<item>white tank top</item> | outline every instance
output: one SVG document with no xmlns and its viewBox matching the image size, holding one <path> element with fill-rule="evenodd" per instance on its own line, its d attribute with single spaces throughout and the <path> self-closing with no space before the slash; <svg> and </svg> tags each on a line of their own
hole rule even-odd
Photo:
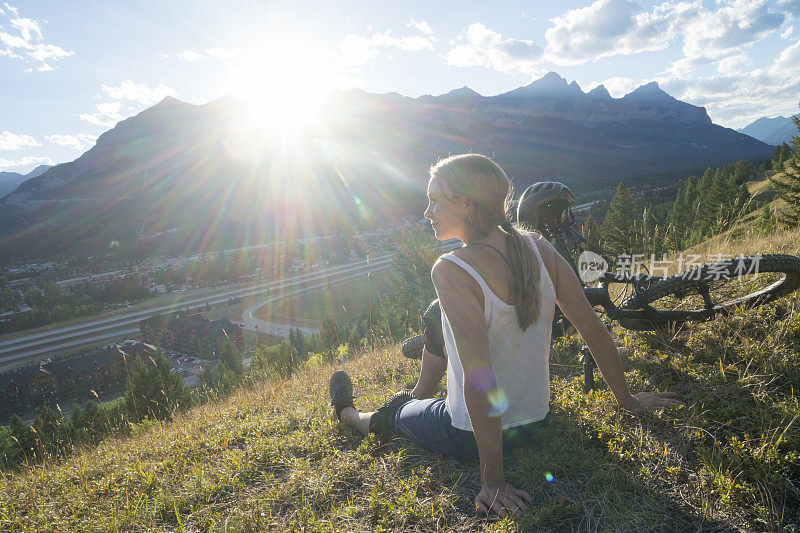
<svg viewBox="0 0 800 533">
<path fill-rule="evenodd" d="M 488 336 L 491 366 L 496 376 L 497 389 L 490 394 L 491 412 L 500 415 L 502 429 L 543 420 L 549 411 L 550 394 L 549 385 L 549 353 L 556 296 L 553 284 L 533 238 L 528 234 L 528 239 L 540 264 L 540 312 L 537 320 L 524 331 L 518 325 L 515 307 L 504 302 L 493 292 L 473 267 L 450 252 L 440 258 L 454 262 L 472 276 L 481 287 L 484 298 L 484 315 Z M 467 412 L 463 389 L 463 371 L 449 320 L 443 308 L 442 313 L 443 334 L 448 361 L 447 374 L 447 393 L 446 404 L 452 419 L 452 425 L 459 429 L 472 431 L 472 425 Z"/>
</svg>

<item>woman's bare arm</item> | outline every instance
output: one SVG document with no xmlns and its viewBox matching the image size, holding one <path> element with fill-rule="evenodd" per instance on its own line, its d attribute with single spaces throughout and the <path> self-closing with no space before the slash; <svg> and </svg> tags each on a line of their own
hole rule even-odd
<svg viewBox="0 0 800 533">
<path fill-rule="evenodd" d="M 482 291 L 472 277 L 454 263 L 440 260 L 433 267 L 432 276 L 442 308 L 446 314 L 452 328 L 457 351 L 464 373 L 463 388 L 466 405 L 477 444 L 480 462 L 482 486 L 474 501 L 478 512 L 488 514 L 491 509 L 503 518 L 508 512 L 517 513 L 526 511 L 533 500 L 527 492 L 516 488 L 504 480 L 501 416 L 490 416 L 490 403 L 488 394 L 496 385 L 490 359 L 488 338 L 483 312 Z"/>
<path fill-rule="evenodd" d="M 539 236 L 536 241 L 556 290 L 557 303 L 567 319 L 574 325 L 586 343 L 611 390 L 621 407 L 631 411 L 638 411 L 644 408 L 655 409 L 673 405 L 680 405 L 672 393 L 657 393 L 645 392 L 632 396 L 629 391 L 617 347 L 605 325 L 600 319 L 585 296 L 582 285 L 569 263 L 543 237 Z"/>
<path fill-rule="evenodd" d="M 489 416 L 490 407 L 488 392 L 482 382 L 478 387 L 471 376 L 492 375 L 488 339 L 481 301 L 475 291 L 480 289 L 474 279 L 461 268 L 450 261 L 440 260 L 432 268 L 432 277 L 442 309 L 446 314 L 453 332 L 457 351 L 464 373 L 463 389 L 467 409 L 477 443 L 480 457 L 482 478 L 487 481 L 503 481 L 502 448 L 502 438 L 500 416 Z"/>
</svg>

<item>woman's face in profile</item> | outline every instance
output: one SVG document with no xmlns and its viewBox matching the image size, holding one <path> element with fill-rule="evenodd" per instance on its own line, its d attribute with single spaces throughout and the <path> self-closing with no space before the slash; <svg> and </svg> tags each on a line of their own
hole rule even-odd
<svg viewBox="0 0 800 533">
<path fill-rule="evenodd" d="M 430 221 L 437 240 L 444 240 L 461 237 L 465 228 L 465 218 L 466 202 L 457 198 L 453 201 L 449 200 L 443 193 L 440 180 L 431 177 L 427 188 L 428 205 L 423 216 Z"/>
</svg>

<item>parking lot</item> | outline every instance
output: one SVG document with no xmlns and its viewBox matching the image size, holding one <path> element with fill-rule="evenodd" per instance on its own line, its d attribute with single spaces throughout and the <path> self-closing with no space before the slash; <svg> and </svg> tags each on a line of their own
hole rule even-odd
<svg viewBox="0 0 800 533">
<path fill-rule="evenodd" d="M 165 352 L 170 358 L 172 365 L 170 372 L 180 374 L 187 385 L 192 388 L 199 386 L 200 382 L 200 376 L 203 371 L 210 362 L 196 357 L 172 351 Z"/>
</svg>

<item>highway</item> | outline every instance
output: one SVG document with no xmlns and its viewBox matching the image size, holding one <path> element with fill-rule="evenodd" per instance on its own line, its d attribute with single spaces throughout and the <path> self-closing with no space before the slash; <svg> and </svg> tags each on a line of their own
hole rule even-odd
<svg viewBox="0 0 800 533">
<path fill-rule="evenodd" d="M 385 253 L 360 262 L 336 266 L 275 281 L 258 283 L 236 288 L 224 287 L 196 297 L 190 293 L 177 293 L 174 301 L 164 304 L 144 303 L 126 312 L 102 319 L 90 318 L 79 323 L 53 329 L 35 331 L 26 335 L 0 336 L 0 369 L 4 370 L 30 360 L 41 360 L 51 353 L 102 343 L 110 343 L 139 332 L 138 322 L 155 314 L 204 308 L 207 304 L 211 305 L 228 302 L 231 297 L 238 298 L 269 294 L 265 299 L 246 310 L 241 318 L 245 328 L 262 332 L 286 336 L 295 325 L 259 320 L 254 313 L 260 307 L 297 294 L 361 276 L 369 272 L 387 269 L 391 264 L 394 253 Z M 444 249 L 449 250 L 458 247 L 457 243 L 445 243 Z M 314 332 L 309 328 L 301 328 L 308 332 Z"/>
</svg>

